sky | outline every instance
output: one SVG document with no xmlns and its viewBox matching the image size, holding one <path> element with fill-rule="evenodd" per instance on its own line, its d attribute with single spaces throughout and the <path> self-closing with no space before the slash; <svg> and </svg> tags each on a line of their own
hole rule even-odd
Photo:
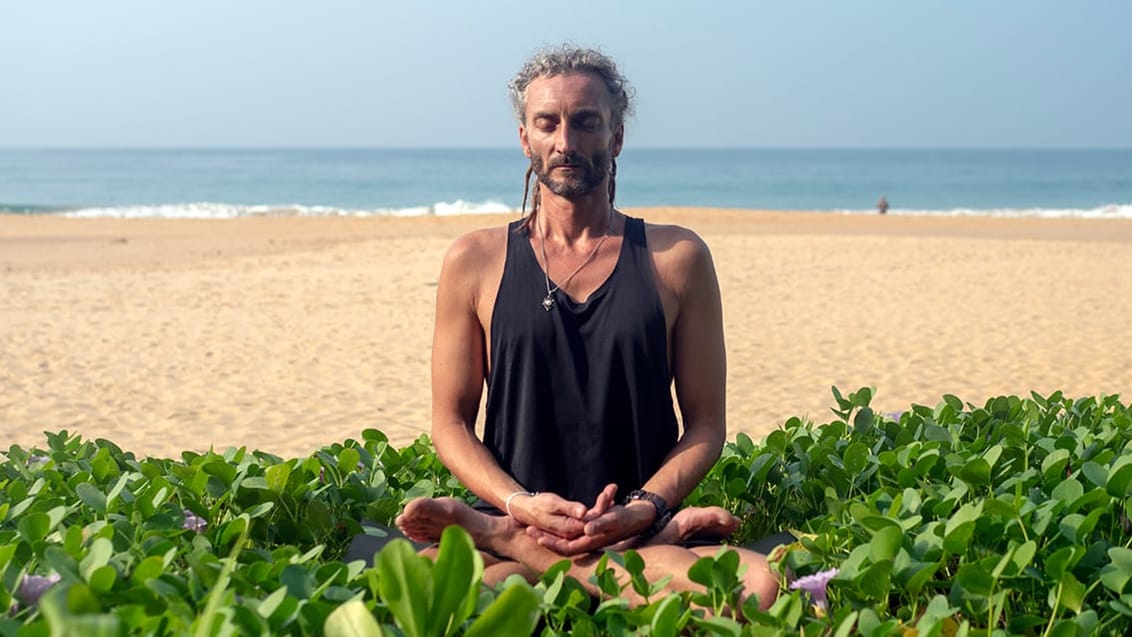
<svg viewBox="0 0 1132 637">
<path fill-rule="evenodd" d="M 601 49 L 616 59 L 636 90 L 637 114 L 627 124 L 627 143 L 643 147 L 852 148 L 1132 148 L 1132 1 L 1028 1 L 924 0 L 652 2 L 381 1 L 196 0 L 192 2 L 37 0 L 0 3 L 0 147 L 503 147 L 518 143 L 506 83 L 534 50 L 566 41 Z"/>
</svg>

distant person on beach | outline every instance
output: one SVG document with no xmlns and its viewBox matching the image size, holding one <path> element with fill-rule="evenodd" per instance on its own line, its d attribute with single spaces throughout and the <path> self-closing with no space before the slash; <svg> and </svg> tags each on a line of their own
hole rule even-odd
<svg viewBox="0 0 1132 637">
<path fill-rule="evenodd" d="M 878 212 L 883 215 L 887 213 L 889 206 L 888 201 L 886 197 L 882 195 L 878 201 L 877 206 Z"/>
<path fill-rule="evenodd" d="M 433 438 L 440 460 L 480 499 L 473 508 L 452 498 L 420 499 L 410 502 L 396 522 L 408 538 L 435 543 L 448 524 L 465 528 L 485 555 L 485 582 L 498 582 L 515 572 L 531 579 L 566 556 L 573 556 L 571 574 L 596 593 L 588 579 L 602 549 L 636 548 L 646 563 L 651 582 L 672 575 L 671 590 L 697 589 L 685 573 L 698 558 L 717 553 L 719 546 L 684 546 L 693 536 L 709 536 L 717 542 L 731 534 L 740 522 L 722 507 L 676 509 L 719 458 L 725 438 L 725 355 L 720 291 L 709 248 L 691 230 L 631 218 L 614 208 L 616 160 L 622 150 L 625 117 L 631 112 L 631 91 L 612 60 L 598 51 L 563 47 L 536 53 L 510 83 L 521 149 L 529 159 L 523 202 L 524 217 L 503 227 L 475 231 L 457 239 L 445 255 L 438 284 L 432 360 Z M 757 594 L 764 609 L 773 602 L 779 586 L 762 555 L 739 547 L 747 594 Z M 476 436 L 476 418 L 485 381 L 487 393 L 483 440 Z M 684 422 L 681 434 L 672 399 L 673 382 Z"/>
</svg>

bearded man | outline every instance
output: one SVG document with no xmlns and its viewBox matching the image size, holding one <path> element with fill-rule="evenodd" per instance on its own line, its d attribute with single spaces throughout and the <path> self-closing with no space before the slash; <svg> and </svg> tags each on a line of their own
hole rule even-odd
<svg viewBox="0 0 1132 637">
<path fill-rule="evenodd" d="M 485 581 L 496 582 L 515 572 L 529 577 L 572 555 L 572 574 L 586 586 L 599 550 L 636 547 L 652 580 L 672 574 L 671 590 L 693 589 L 685 573 L 699 557 L 716 553 L 718 546 L 686 547 L 682 543 L 697 532 L 726 537 L 739 522 L 721 507 L 675 510 L 719 458 L 725 438 L 725 355 L 720 292 L 710 251 L 690 229 L 629 218 L 614 207 L 616 160 L 622 150 L 625 118 L 631 111 L 631 91 L 612 60 L 597 51 L 564 47 L 536 53 L 510 84 L 522 150 L 530 160 L 522 208 L 531 212 L 506 227 L 480 230 L 458 238 L 445 255 L 438 286 L 432 360 L 433 440 L 440 459 L 480 500 L 474 508 L 450 498 L 411 501 L 396 522 L 406 536 L 419 541 L 436 541 L 449 523 L 463 526 L 485 553 Z M 747 590 L 767 608 L 779 588 L 762 555 L 739 548 Z M 475 423 L 485 382 L 487 395 L 483 441 L 476 436 Z M 673 384 L 684 423 L 678 424 L 672 400 Z"/>
</svg>

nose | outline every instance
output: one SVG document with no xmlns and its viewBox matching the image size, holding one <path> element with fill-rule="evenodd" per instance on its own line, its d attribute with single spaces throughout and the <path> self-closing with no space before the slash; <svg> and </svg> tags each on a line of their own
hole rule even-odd
<svg viewBox="0 0 1132 637">
<path fill-rule="evenodd" d="M 555 133 L 555 150 L 562 154 L 571 153 L 574 149 L 576 141 L 575 136 L 576 134 L 572 126 L 566 124 L 558 127 Z"/>
</svg>

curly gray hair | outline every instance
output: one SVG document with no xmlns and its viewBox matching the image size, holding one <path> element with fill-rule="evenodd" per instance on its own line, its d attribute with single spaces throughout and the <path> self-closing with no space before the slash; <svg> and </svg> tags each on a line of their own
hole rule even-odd
<svg viewBox="0 0 1132 637">
<path fill-rule="evenodd" d="M 530 83 L 537 78 L 576 73 L 588 73 L 596 75 L 602 79 L 606 86 L 611 99 L 612 117 L 611 125 L 615 128 L 624 123 L 625 118 L 633 113 L 633 89 L 620 73 L 612 59 L 598 50 L 576 47 L 566 44 L 539 50 L 528 60 L 508 85 L 516 117 L 520 122 L 524 122 L 527 90 Z"/>
</svg>

